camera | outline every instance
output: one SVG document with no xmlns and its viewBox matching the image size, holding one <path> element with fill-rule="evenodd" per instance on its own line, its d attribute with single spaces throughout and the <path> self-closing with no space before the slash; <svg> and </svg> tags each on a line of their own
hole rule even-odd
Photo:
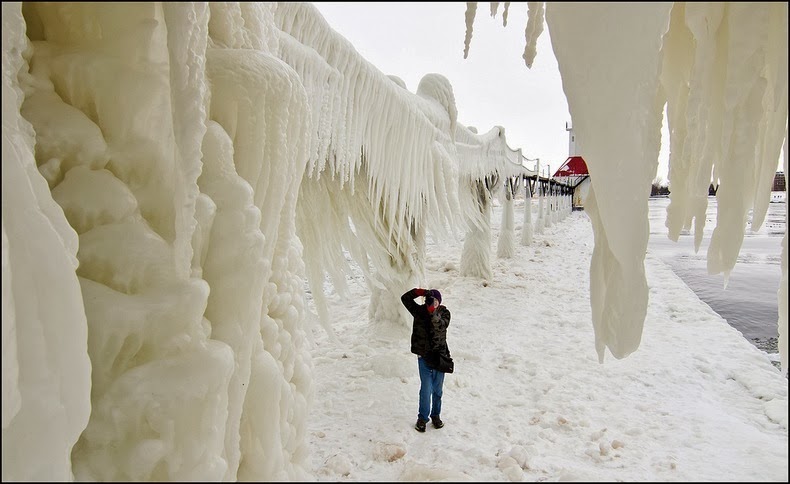
<svg viewBox="0 0 790 484">
<path fill-rule="evenodd" d="M 434 301 L 435 300 L 433 296 L 429 295 L 425 295 L 425 303 L 428 307 L 429 306 L 433 305 Z"/>
</svg>

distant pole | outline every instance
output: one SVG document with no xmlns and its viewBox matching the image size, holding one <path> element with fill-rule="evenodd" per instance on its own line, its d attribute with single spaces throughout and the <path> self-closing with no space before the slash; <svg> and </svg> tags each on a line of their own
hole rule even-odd
<svg viewBox="0 0 790 484">
<path fill-rule="evenodd" d="M 525 175 L 524 180 L 526 187 L 526 192 L 524 196 L 524 222 L 521 228 L 521 245 L 525 245 L 527 246 L 532 245 L 532 239 L 534 231 L 534 227 L 532 223 L 532 190 L 529 185 L 529 179 Z M 535 173 L 539 178 L 538 165 L 540 162 L 540 157 L 533 160 L 526 158 L 527 161 L 535 161 Z"/>
<path fill-rule="evenodd" d="M 539 234 L 543 233 L 544 224 L 543 211 L 544 213 L 543 186 L 541 176 L 540 160 L 538 159 L 536 166 L 536 190 L 538 198 L 538 217 L 534 229 L 534 233 Z"/>
<path fill-rule="evenodd" d="M 548 190 L 546 204 L 546 216 L 544 220 L 544 227 L 551 227 L 552 223 L 552 209 L 553 191 L 551 183 L 551 174 L 550 165 L 547 165 L 547 184 Z"/>
<path fill-rule="evenodd" d="M 525 206 L 524 217 L 521 236 L 521 245 L 528 246 L 532 245 L 533 235 L 533 226 L 531 212 L 532 200 L 530 186 L 528 181 L 525 177 Z"/>
</svg>

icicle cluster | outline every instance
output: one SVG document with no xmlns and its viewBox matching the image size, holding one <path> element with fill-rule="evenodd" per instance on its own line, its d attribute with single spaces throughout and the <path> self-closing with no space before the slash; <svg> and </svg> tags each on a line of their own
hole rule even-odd
<svg viewBox="0 0 790 484">
<path fill-rule="evenodd" d="M 497 127 L 480 136 L 459 125 L 452 87 L 444 76 L 430 72 L 422 78 L 415 93 L 409 92 L 399 78 L 383 74 L 357 54 L 347 40 L 335 33 L 312 5 L 295 3 L 278 5 L 274 17 L 280 32 L 280 57 L 303 76 L 312 109 L 313 126 L 307 176 L 301 185 L 297 214 L 298 232 L 302 241 L 308 279 L 320 321 L 330 330 L 322 292 L 326 274 L 341 294 L 345 292 L 345 276 L 349 258 L 361 265 L 371 284 L 370 318 L 373 322 L 406 327 L 408 322 L 397 295 L 418 284 L 423 273 L 424 239 L 428 230 L 441 237 L 484 224 L 477 206 L 469 202 L 473 183 L 499 171 L 515 172 L 516 168 L 508 168 L 504 129 Z"/>
<path fill-rule="evenodd" d="M 585 205 L 595 228 L 596 246 L 591 267 L 591 297 L 597 349 L 601 362 L 607 346 L 615 357 L 622 358 L 639 348 L 647 303 L 647 289 L 643 266 L 648 234 L 647 199 L 656 172 L 663 108 L 666 104 L 670 134 L 670 169 L 671 201 L 667 217 L 668 236 L 675 241 L 681 231 L 694 227 L 696 247 L 700 244 L 704 225 L 709 183 L 719 185 L 717 222 L 707 254 L 708 272 L 729 274 L 735 264 L 751 210 L 752 230 L 760 228 L 766 212 L 772 181 L 786 131 L 788 115 L 788 16 L 786 3 L 677 3 L 653 4 L 547 4 L 546 17 L 579 145 L 584 147 L 592 183 Z M 532 46 L 540 33 L 542 3 L 530 2 L 524 59 L 529 67 L 534 57 Z M 780 301 L 779 334 L 783 369 L 787 368 L 787 319 L 784 301 Z M 467 6 L 467 32 L 474 21 L 475 7 Z M 779 294 L 786 294 L 786 279 Z M 466 34 L 467 49 L 472 35 Z"/>
</svg>

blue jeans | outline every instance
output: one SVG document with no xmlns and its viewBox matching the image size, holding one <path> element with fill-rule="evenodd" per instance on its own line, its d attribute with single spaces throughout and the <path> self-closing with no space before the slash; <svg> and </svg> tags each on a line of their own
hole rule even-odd
<svg viewBox="0 0 790 484">
<path fill-rule="evenodd" d="M 429 368 L 422 357 L 418 357 L 418 364 L 421 383 L 419 397 L 419 409 L 418 418 L 424 421 L 428 421 L 430 416 L 439 416 L 441 411 L 442 390 L 445 373 Z"/>
</svg>

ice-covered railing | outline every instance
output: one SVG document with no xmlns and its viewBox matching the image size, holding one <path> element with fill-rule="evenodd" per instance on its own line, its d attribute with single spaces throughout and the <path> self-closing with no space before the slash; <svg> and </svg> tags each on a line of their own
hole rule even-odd
<svg viewBox="0 0 790 484">
<path fill-rule="evenodd" d="M 494 277 L 490 261 L 491 231 L 490 220 L 493 196 L 505 189 L 504 182 L 517 177 L 533 175 L 532 171 L 512 160 L 514 152 L 506 143 L 504 128 L 498 126 L 479 136 L 465 127 L 456 130 L 457 147 L 461 161 L 461 187 L 466 196 L 461 197 L 468 219 L 468 231 L 465 237 L 460 264 L 460 274 L 464 276 L 477 277 L 489 281 Z M 480 142 L 485 147 L 481 151 L 478 147 Z M 513 245 L 505 241 L 508 246 Z M 516 154 L 520 156 L 520 150 Z"/>
<path fill-rule="evenodd" d="M 508 161 L 516 165 L 522 165 L 523 158 L 521 153 L 521 149 L 514 150 L 508 146 L 505 155 Z"/>
<path fill-rule="evenodd" d="M 515 197 L 518 189 L 522 182 L 523 176 L 527 175 L 528 171 L 522 164 L 522 160 L 521 150 L 513 150 L 508 146 L 506 146 L 505 157 L 507 161 L 506 165 L 520 172 L 513 175 L 506 173 L 498 187 L 499 194 L 502 205 L 502 216 L 499 235 L 497 239 L 497 257 L 502 258 L 510 258 L 514 256 L 516 248 L 514 206 Z"/>
<path fill-rule="evenodd" d="M 329 321 L 323 302 L 325 273 L 342 294 L 349 258 L 355 260 L 367 275 L 371 286 L 370 320 L 405 327 L 407 320 L 397 295 L 419 283 L 423 275 L 424 241 L 427 229 L 439 236 L 455 235 L 480 220 L 459 181 L 468 178 L 481 179 L 495 171 L 503 158 L 504 134 L 500 127 L 481 137 L 458 124 L 454 97 L 449 80 L 438 74 L 425 74 L 415 93 L 408 92 L 400 78 L 385 75 L 361 57 L 347 40 L 333 31 L 312 4 L 288 3 L 277 5 L 274 16 L 280 32 L 279 56 L 301 75 L 311 102 L 313 119 L 307 175 L 301 186 L 297 219 L 311 291 L 321 322 Z"/>
<path fill-rule="evenodd" d="M 597 351 L 602 362 L 606 347 L 619 359 L 639 348 L 647 304 L 647 290 L 643 262 L 648 238 L 647 201 L 657 167 L 663 109 L 666 104 L 670 136 L 670 171 L 671 201 L 667 216 L 668 237 L 676 240 L 681 230 L 694 226 L 697 247 L 702 236 L 710 181 L 719 182 L 717 222 L 707 253 L 708 272 L 729 274 L 737 260 L 750 210 L 753 230 L 762 224 L 770 196 L 771 184 L 783 141 L 787 138 L 788 100 L 788 3 L 602 3 L 572 4 L 546 3 L 545 14 L 578 142 L 584 148 L 592 183 L 585 207 L 592 218 L 596 237 L 596 248 L 591 265 L 591 299 Z M 542 2 L 530 2 L 524 59 L 530 67 L 544 12 Z M 787 302 L 780 299 L 779 344 L 783 371 L 787 371 Z M 468 52 L 477 5 L 470 4 L 467 11 L 465 44 Z M 780 295 L 786 294 L 787 259 L 783 259 Z"/>
<path fill-rule="evenodd" d="M 476 179 L 481 179 L 488 175 L 495 173 L 502 177 L 511 177 L 525 174 L 529 175 L 533 173 L 518 161 L 519 151 L 512 150 L 507 144 L 504 127 L 496 126 L 487 132 L 479 135 L 465 127 L 456 130 L 456 148 L 459 154 L 460 168 L 460 175 Z"/>
</svg>

